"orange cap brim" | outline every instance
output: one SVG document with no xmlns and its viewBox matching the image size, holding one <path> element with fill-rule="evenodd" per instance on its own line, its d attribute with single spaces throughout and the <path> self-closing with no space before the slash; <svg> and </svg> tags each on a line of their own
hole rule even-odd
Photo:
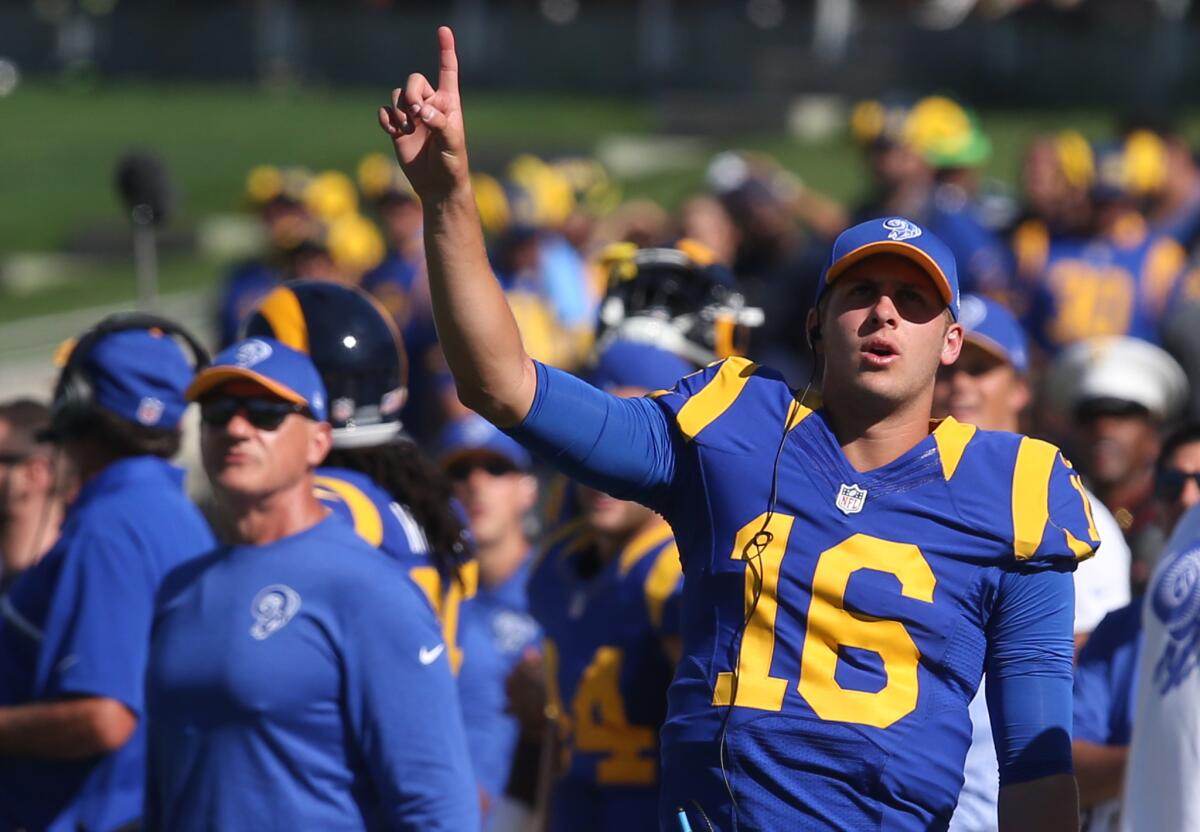
<svg viewBox="0 0 1200 832">
<path fill-rule="evenodd" d="M 295 391 L 276 381 L 247 368 L 227 366 L 213 366 L 205 369 L 195 377 L 185 392 L 185 396 L 188 401 L 195 401 L 206 393 L 230 381 L 241 380 L 254 382 L 269 392 L 287 401 L 308 407 L 308 401 Z"/>
<path fill-rule="evenodd" d="M 930 277 L 947 307 L 953 305 L 953 292 L 949 281 L 942 269 L 933 258 L 920 248 L 901 241 L 884 240 L 868 243 L 851 251 L 839 259 L 828 271 L 825 278 L 826 285 L 830 285 L 848 268 L 869 257 L 880 254 L 894 254 L 909 260 L 920 267 Z"/>
</svg>

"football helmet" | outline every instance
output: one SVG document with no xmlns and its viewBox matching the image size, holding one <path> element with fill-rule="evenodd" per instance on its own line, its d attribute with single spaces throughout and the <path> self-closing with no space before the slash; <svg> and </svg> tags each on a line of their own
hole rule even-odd
<svg viewBox="0 0 1200 832">
<path fill-rule="evenodd" d="M 702 366 L 723 358 L 744 353 L 750 329 L 762 325 L 765 316 L 760 308 L 748 306 L 743 295 L 737 290 L 732 272 L 716 262 L 708 249 L 694 241 L 683 238 L 672 247 L 638 249 L 635 245 L 622 243 L 611 246 L 601 255 L 601 264 L 608 272 L 607 294 L 601 303 L 595 353 L 600 354 L 615 340 L 625 340 L 657 346 Z"/>
<path fill-rule="evenodd" d="M 407 356 L 399 334 L 390 316 L 367 293 L 348 285 L 322 281 L 297 281 L 285 283 L 269 293 L 245 324 L 244 337 L 267 336 L 310 355 L 326 386 L 335 449 L 371 446 L 389 442 L 401 433 L 400 412 L 407 398 Z"/>
</svg>

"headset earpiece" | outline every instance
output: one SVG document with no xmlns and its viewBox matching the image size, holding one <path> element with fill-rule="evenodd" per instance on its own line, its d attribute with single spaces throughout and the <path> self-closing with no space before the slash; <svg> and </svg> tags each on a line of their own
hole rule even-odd
<svg viewBox="0 0 1200 832">
<path fill-rule="evenodd" d="M 822 339 L 822 334 L 820 324 L 815 324 L 806 331 L 807 341 L 810 351 L 815 351 L 815 344 Z"/>
</svg>

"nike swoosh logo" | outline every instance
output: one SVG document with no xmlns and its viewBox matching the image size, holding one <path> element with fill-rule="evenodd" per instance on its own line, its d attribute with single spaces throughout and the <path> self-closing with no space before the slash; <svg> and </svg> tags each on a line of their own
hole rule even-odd
<svg viewBox="0 0 1200 832">
<path fill-rule="evenodd" d="M 445 648 L 444 644 L 440 644 L 431 649 L 422 647 L 419 651 L 418 658 L 422 665 L 430 665 L 443 653 Z"/>
</svg>

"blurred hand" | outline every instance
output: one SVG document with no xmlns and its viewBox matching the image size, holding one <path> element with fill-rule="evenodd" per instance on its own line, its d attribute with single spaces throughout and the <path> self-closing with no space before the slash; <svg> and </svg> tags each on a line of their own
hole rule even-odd
<svg viewBox="0 0 1200 832">
<path fill-rule="evenodd" d="M 541 656 L 537 650 L 531 647 L 527 649 L 507 680 L 506 685 L 508 704 L 506 711 L 516 717 L 521 726 L 523 736 L 536 739 L 541 737 L 547 723 L 547 695 L 545 673 Z"/>
<path fill-rule="evenodd" d="M 381 107 L 378 112 L 379 124 L 392 140 L 395 154 L 409 181 L 423 202 L 435 201 L 447 195 L 458 186 L 469 184 L 465 137 L 458 83 L 458 63 L 451 28 L 442 26 L 438 29 L 439 55 L 438 88 L 434 88 L 423 75 L 416 73 L 409 76 L 404 87 L 392 90 L 391 107 Z"/>
</svg>

